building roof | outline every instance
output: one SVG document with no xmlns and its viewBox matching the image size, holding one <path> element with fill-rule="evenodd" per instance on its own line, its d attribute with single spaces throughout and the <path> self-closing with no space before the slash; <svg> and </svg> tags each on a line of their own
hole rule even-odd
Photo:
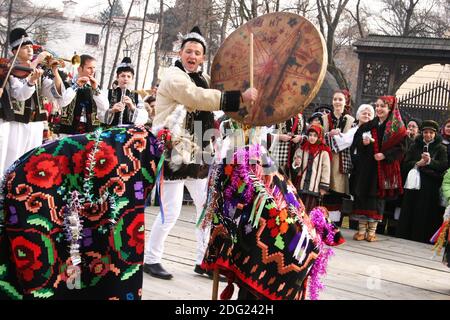
<svg viewBox="0 0 450 320">
<path fill-rule="evenodd" d="M 328 71 L 327 70 L 325 77 L 325 78 L 316 96 L 311 103 L 320 104 L 330 104 L 332 103 L 333 95 L 335 91 L 339 90 L 339 86 L 336 80 L 332 74 Z"/>
<path fill-rule="evenodd" d="M 415 52 L 432 51 L 450 54 L 450 38 L 438 38 L 416 37 L 405 37 L 399 36 L 379 35 L 371 34 L 366 37 L 359 39 L 352 45 L 357 47 L 356 52 L 377 52 L 381 50 L 385 51 L 386 49 L 394 51 L 402 51 L 406 53 L 413 51 Z"/>
</svg>

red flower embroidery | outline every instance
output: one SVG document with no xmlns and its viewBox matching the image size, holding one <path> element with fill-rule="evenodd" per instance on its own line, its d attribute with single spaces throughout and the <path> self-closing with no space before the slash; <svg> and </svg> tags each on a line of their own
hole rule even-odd
<svg viewBox="0 0 450 320">
<path fill-rule="evenodd" d="M 273 218 L 272 218 L 268 220 L 267 225 L 269 229 L 271 229 L 275 227 L 276 227 L 276 220 Z"/>
<path fill-rule="evenodd" d="M 277 236 L 279 233 L 279 229 L 280 228 L 276 227 L 272 229 L 271 228 L 270 233 L 273 238 L 277 237 Z"/>
<path fill-rule="evenodd" d="M 144 215 L 142 214 L 138 214 L 131 224 L 127 227 L 127 233 L 130 237 L 130 239 L 127 243 L 132 247 L 136 247 L 136 250 L 137 254 L 141 254 L 143 252 L 144 248 L 145 233 L 144 220 Z"/>
<path fill-rule="evenodd" d="M 233 171 L 233 166 L 231 165 L 226 165 L 224 171 L 224 172 L 227 176 L 231 176 Z"/>
<path fill-rule="evenodd" d="M 52 156 L 51 154 L 43 153 L 39 155 L 33 155 L 26 164 L 24 169 L 26 173 L 26 178 L 28 182 L 39 187 L 44 188 L 50 188 L 54 185 L 60 185 L 62 182 L 62 176 L 69 173 L 68 164 L 68 158 L 65 156 Z"/>
<path fill-rule="evenodd" d="M 104 142 L 100 142 L 98 146 L 98 150 L 95 155 L 96 163 L 94 169 L 94 175 L 98 178 L 102 178 L 110 173 L 118 164 L 118 160 L 115 153 L 115 149 L 111 147 L 111 146 Z M 73 156 L 73 161 L 75 165 L 74 172 L 76 173 L 80 173 L 84 170 L 89 167 L 90 163 L 88 157 L 92 150 L 94 146 L 94 141 L 91 141 L 86 145 L 86 149 L 78 152 Z"/>
<path fill-rule="evenodd" d="M 105 262 L 100 259 L 94 259 L 90 264 L 90 268 L 91 272 L 98 276 L 104 276 L 108 271 L 108 266 Z"/>
<path fill-rule="evenodd" d="M 271 217 L 276 217 L 278 215 L 278 211 L 274 208 L 271 208 L 269 211 L 270 218 Z"/>
<path fill-rule="evenodd" d="M 34 276 L 34 272 L 42 267 L 42 262 L 38 260 L 42 252 L 40 246 L 33 243 L 27 240 L 22 236 L 12 239 L 12 246 L 14 259 L 18 272 L 25 281 L 31 281 Z"/>
</svg>

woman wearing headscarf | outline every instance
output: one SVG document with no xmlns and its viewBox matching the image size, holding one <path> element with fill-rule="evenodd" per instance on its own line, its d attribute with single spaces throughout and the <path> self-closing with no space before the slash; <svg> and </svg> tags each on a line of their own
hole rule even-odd
<svg viewBox="0 0 450 320">
<path fill-rule="evenodd" d="M 440 197 L 439 190 L 441 186 L 444 173 L 447 168 L 447 154 L 445 148 L 442 144 L 442 138 L 437 134 L 439 130 L 439 126 L 434 120 L 425 120 L 422 125 L 422 135 L 416 138 L 415 142 L 407 152 L 403 165 L 406 172 L 414 168 L 418 168 L 420 175 L 420 190 L 412 190 L 406 189 L 404 194 L 398 230 L 398 236 L 410 240 L 428 243 L 433 235 L 440 225 L 442 221 L 442 216 L 444 209 L 440 204 Z"/>
<path fill-rule="evenodd" d="M 349 198 L 349 176 L 351 169 L 351 156 L 348 148 L 338 152 L 332 151 L 330 186 L 329 192 L 324 198 L 324 206 L 329 210 L 332 221 L 339 221 L 338 226 L 342 223 L 341 215 L 343 198 Z M 355 119 L 344 111 L 350 109 L 350 96 L 347 90 L 334 92 L 333 99 L 333 112 L 326 114 L 322 117 L 325 135 L 325 140 L 328 146 L 332 147 L 332 138 L 336 136 L 347 133 L 352 127 Z"/>
<path fill-rule="evenodd" d="M 442 143 L 443 143 L 446 148 L 447 154 L 448 165 L 450 166 L 450 118 L 448 119 L 447 119 L 441 128 Z"/>
<path fill-rule="evenodd" d="M 310 212 L 318 203 L 320 198 L 327 193 L 329 189 L 330 173 L 331 151 L 330 147 L 325 144 L 323 137 L 323 130 L 321 126 L 312 124 L 307 131 L 307 138 L 295 152 L 292 166 L 296 175 L 293 179 L 297 191 L 305 205 L 306 212 Z"/>
<path fill-rule="evenodd" d="M 376 117 L 359 128 L 355 134 L 351 150 L 356 150 L 359 160 L 355 162 L 356 168 L 356 173 L 354 177 L 354 204 L 352 218 L 359 222 L 358 231 L 353 238 L 358 241 L 364 240 L 371 242 L 378 240 L 375 234 L 378 222 L 383 220 L 385 201 L 396 197 L 403 192 L 400 165 L 405 149 L 406 128 L 396 105 L 396 98 L 392 96 L 382 96 L 377 100 L 375 109 Z"/>
<path fill-rule="evenodd" d="M 398 222 L 400 215 L 403 197 L 404 196 L 400 196 L 396 199 L 391 201 L 386 202 L 384 219 L 383 223 L 378 225 L 378 228 L 377 232 L 384 233 L 380 231 L 386 229 L 387 234 L 394 237 L 397 233 Z M 422 120 L 415 118 L 411 118 L 407 123 L 407 135 L 405 141 L 405 154 L 414 143 L 416 138 L 420 135 L 421 131 Z M 401 166 L 402 181 L 405 182 L 408 174 L 405 170 L 403 166 Z"/>
<path fill-rule="evenodd" d="M 408 150 L 410 146 L 414 143 L 415 139 L 421 134 L 420 130 L 422 123 L 423 122 L 419 119 L 415 118 L 411 118 L 407 123 L 407 136 L 406 140 L 407 150 Z"/>
</svg>

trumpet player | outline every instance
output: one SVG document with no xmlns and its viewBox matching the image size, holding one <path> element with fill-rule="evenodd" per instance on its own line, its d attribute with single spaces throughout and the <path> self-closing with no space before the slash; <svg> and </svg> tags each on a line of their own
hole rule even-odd
<svg viewBox="0 0 450 320">
<path fill-rule="evenodd" d="M 61 110 L 60 125 L 59 133 L 60 137 L 76 134 L 92 132 L 100 125 L 100 119 L 104 119 L 105 114 L 109 107 L 108 98 L 100 89 L 97 79 L 95 77 L 97 62 L 95 58 L 89 55 L 80 55 L 80 64 L 77 69 L 78 73 L 76 77 L 72 80 L 72 85 L 65 92 L 62 98 L 58 100 Z"/>
<path fill-rule="evenodd" d="M 52 70 L 55 75 L 53 79 L 43 76 L 43 71 L 40 67 L 50 55 L 48 52 L 41 52 L 33 62 L 33 42 L 24 29 L 20 28 L 14 28 L 10 34 L 10 45 L 12 49 L 12 53 L 17 56 L 16 63 L 17 65 L 29 67 L 32 73 L 19 74 L 13 71 L 9 78 L 4 80 L 8 82 L 5 88 L 7 92 L 8 101 L 2 101 L 2 111 L 0 115 L 0 174 L 2 174 L 11 164 L 25 153 L 41 145 L 43 140 L 44 124 L 48 117 L 44 104 L 50 101 L 61 98 L 65 90 L 60 76 L 57 71 L 57 66 L 52 66 Z"/>
<path fill-rule="evenodd" d="M 105 122 L 107 125 L 114 126 L 129 124 L 144 125 L 148 120 L 148 114 L 144 107 L 144 103 L 138 93 L 131 92 L 128 88 L 134 79 L 134 70 L 131 64 L 131 59 L 126 56 L 116 70 L 116 75 L 117 87 L 109 90 L 108 92 L 109 108 L 106 112 L 105 118 Z"/>
</svg>

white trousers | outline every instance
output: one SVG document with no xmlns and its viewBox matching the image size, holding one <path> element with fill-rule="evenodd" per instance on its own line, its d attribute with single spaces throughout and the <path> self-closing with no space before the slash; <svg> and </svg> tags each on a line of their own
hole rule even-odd
<svg viewBox="0 0 450 320">
<path fill-rule="evenodd" d="M 43 138 L 44 122 L 42 121 L 37 122 L 23 123 L 12 121 L 7 124 L 3 121 L 0 125 L 2 133 L 1 132 L 0 162 L 0 169 L 2 173 L 19 158 L 27 152 L 41 145 L 42 145 Z M 5 127 L 5 132 L 3 132 L 3 127 Z M 7 134 L 6 131 L 10 131 Z"/>
<path fill-rule="evenodd" d="M 0 176 L 4 176 L 3 175 L 6 169 L 5 167 L 6 161 L 8 143 L 9 139 L 10 127 L 10 122 L 0 119 Z"/>
<path fill-rule="evenodd" d="M 153 224 L 150 235 L 145 247 L 145 251 L 144 262 L 148 264 L 153 264 L 161 262 L 164 249 L 164 243 L 170 231 L 175 224 L 181 212 L 183 197 L 184 185 L 187 188 L 191 196 L 196 207 L 196 223 L 199 218 L 203 210 L 204 203 L 206 202 L 207 190 L 207 179 L 190 179 L 169 181 L 167 180 L 164 181 L 163 192 L 160 205 L 163 205 L 165 222 L 163 225 L 160 214 L 158 214 Z M 204 229 L 196 228 L 197 249 L 196 252 L 196 264 L 201 264 L 209 241 L 210 228 Z"/>
</svg>

